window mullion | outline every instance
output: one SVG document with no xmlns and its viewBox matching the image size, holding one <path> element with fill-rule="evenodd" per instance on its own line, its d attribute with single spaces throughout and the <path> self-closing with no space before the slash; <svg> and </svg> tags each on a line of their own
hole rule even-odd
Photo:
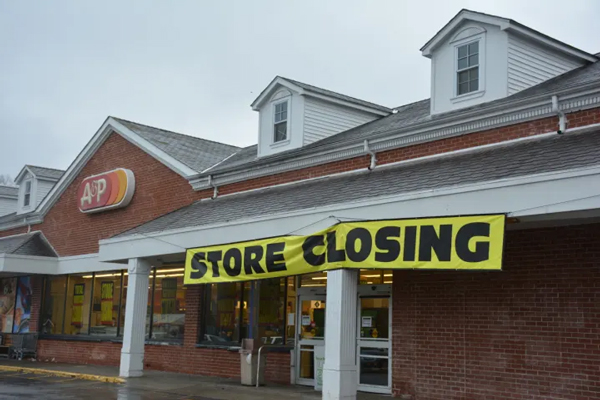
<svg viewBox="0 0 600 400">
<path fill-rule="evenodd" d="M 12 325 L 10 331 L 10 332 L 15 333 L 14 330 L 15 323 L 14 322 L 16 317 L 16 313 L 18 296 L 19 286 L 19 282 L 20 278 L 18 276 L 16 279 L 15 293 L 14 294 L 15 298 L 14 302 L 15 306 L 13 308 L 13 312 Z"/>
<path fill-rule="evenodd" d="M 62 328 L 60 333 L 64 335 L 64 330 L 66 322 L 66 309 L 68 293 L 68 289 L 70 281 L 70 277 L 71 276 L 67 275 L 65 287 L 64 296 L 63 312 L 62 315 L 63 321 Z"/>
<path fill-rule="evenodd" d="M 122 269 L 121 272 L 120 288 L 119 297 L 118 313 L 117 322 L 117 326 L 116 337 L 119 337 L 121 328 L 121 322 L 122 304 L 123 300 L 124 284 L 124 272 Z"/>
<path fill-rule="evenodd" d="M 90 297 L 90 304 L 88 316 L 88 330 L 87 334 L 90 335 L 91 333 L 91 320 L 94 298 L 93 299 L 94 293 L 95 279 L 95 272 L 93 272 L 92 275 L 92 279 Z M 84 297 L 84 303 L 85 301 L 85 295 Z"/>
</svg>

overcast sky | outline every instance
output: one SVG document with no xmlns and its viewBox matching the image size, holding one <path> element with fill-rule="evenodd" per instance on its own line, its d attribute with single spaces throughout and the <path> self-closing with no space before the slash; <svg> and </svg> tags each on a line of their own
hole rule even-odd
<svg viewBox="0 0 600 400">
<path fill-rule="evenodd" d="M 230 1 L 82 1 L 78 0 L 28 1 L 0 0 L 0 174 L 7 173 L 14 178 L 25 163 L 66 169 L 107 117 L 111 115 L 170 130 L 243 146 L 255 143 L 257 139 L 257 114 L 248 106 L 274 76 L 280 75 L 392 107 L 429 97 L 430 61 L 420 55 L 419 48 L 463 7 L 511 18 L 553 37 L 592 53 L 600 52 L 600 2 L 595 0 L 493 1 L 380 1 L 376 0 Z"/>
</svg>

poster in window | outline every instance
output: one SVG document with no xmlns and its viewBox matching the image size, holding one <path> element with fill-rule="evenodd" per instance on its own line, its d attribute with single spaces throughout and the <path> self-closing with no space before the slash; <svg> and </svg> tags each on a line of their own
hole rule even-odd
<svg viewBox="0 0 600 400">
<path fill-rule="evenodd" d="M 101 324 L 113 326 L 113 309 L 114 287 L 114 282 L 109 281 L 101 282 Z"/>
<path fill-rule="evenodd" d="M 0 327 L 2 333 L 11 333 L 13 324 L 13 319 L 15 302 L 16 284 L 16 278 L 10 278 L 6 279 L 0 279 Z"/>
<path fill-rule="evenodd" d="M 71 325 L 78 328 L 82 328 L 83 316 L 82 312 L 84 299 L 85 288 L 85 284 L 81 283 L 82 284 L 75 284 L 73 294 L 73 301 L 72 318 Z"/>
<path fill-rule="evenodd" d="M 177 278 L 164 278 L 161 283 L 162 289 L 161 308 L 162 314 L 176 314 L 176 302 L 177 282 Z"/>
<path fill-rule="evenodd" d="M 31 312 L 32 295 L 31 278 L 27 276 L 18 278 L 14 323 L 13 333 L 28 333 L 30 329 L 29 325 Z"/>
</svg>

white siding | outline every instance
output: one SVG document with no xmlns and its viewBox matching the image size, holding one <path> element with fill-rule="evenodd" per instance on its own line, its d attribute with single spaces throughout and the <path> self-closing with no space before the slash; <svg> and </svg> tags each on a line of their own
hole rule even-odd
<svg viewBox="0 0 600 400">
<path fill-rule="evenodd" d="M 378 118 L 372 114 L 355 110 L 342 106 L 312 98 L 307 96 L 305 99 L 304 120 L 304 145 L 320 140 L 373 120 Z"/>
<path fill-rule="evenodd" d="M 35 201 L 34 206 L 36 206 L 41 203 L 43 199 L 52 188 L 54 186 L 55 182 L 37 179 L 37 191 L 35 197 Z"/>
<path fill-rule="evenodd" d="M 508 40 L 508 94 L 510 95 L 527 88 L 535 85 L 583 65 L 579 62 L 549 50 L 544 49 L 523 40 L 510 34 Z"/>
<path fill-rule="evenodd" d="M 16 212 L 17 208 L 17 199 L 12 199 L 0 197 L 0 216 Z"/>
<path fill-rule="evenodd" d="M 503 98 L 507 96 L 507 33 L 501 30 L 498 26 L 480 23 L 466 22 L 460 28 L 456 36 L 447 39 L 432 51 L 431 111 L 434 114 L 452 111 Z M 479 90 L 465 95 L 457 96 L 457 48 L 474 40 L 479 40 Z M 474 32 L 480 32 L 474 36 Z"/>
</svg>

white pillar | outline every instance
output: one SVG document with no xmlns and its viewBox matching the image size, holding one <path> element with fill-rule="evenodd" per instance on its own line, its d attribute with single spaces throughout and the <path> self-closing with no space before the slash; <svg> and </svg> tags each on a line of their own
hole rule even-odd
<svg viewBox="0 0 600 400">
<path fill-rule="evenodd" d="M 323 371 L 323 391 L 323 400 L 356 399 L 357 389 L 356 339 L 357 301 L 357 291 L 358 275 L 356 270 L 342 269 L 328 272 L 327 279 L 326 319 L 325 340 L 325 361 Z"/>
<path fill-rule="evenodd" d="M 151 265 L 149 261 L 139 258 L 129 260 L 128 269 L 128 281 L 125 314 L 125 322 L 123 336 L 123 342 L 120 365 L 120 377 L 139 377 L 143 375 L 143 366 L 145 335 L 145 329 L 148 300 L 149 275 L 151 270 Z"/>
</svg>

